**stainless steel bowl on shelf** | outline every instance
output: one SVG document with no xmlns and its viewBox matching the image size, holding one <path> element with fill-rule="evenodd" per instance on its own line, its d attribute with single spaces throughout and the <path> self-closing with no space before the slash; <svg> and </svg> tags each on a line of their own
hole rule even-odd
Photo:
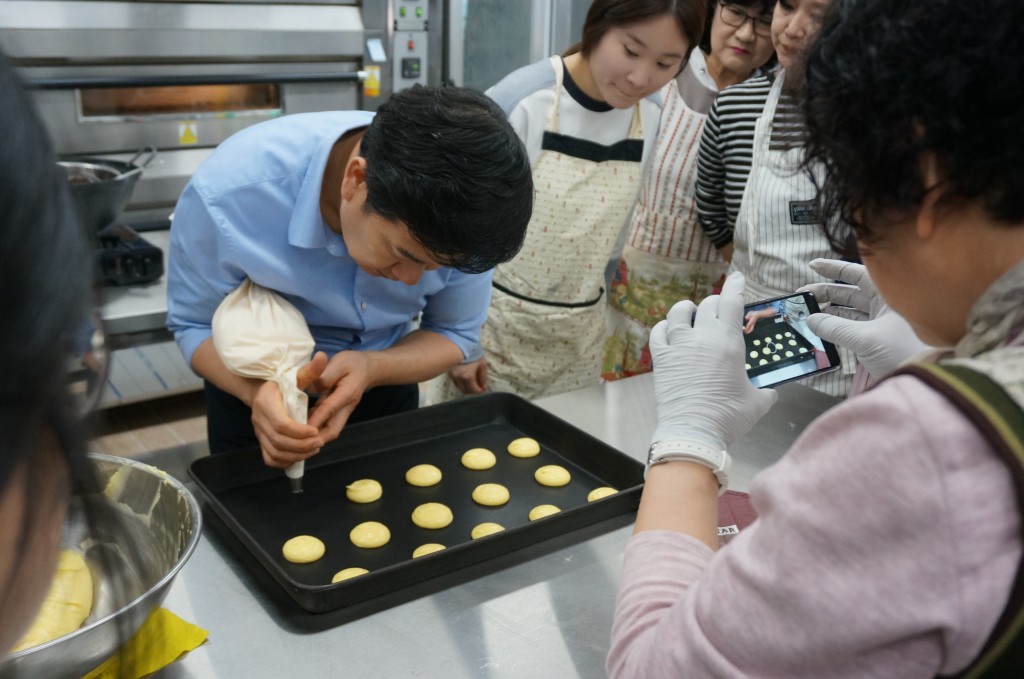
<svg viewBox="0 0 1024 679">
<path fill-rule="evenodd" d="M 64 546 L 82 551 L 93 573 L 94 599 L 92 612 L 78 630 L 43 644 L 17 652 L 0 661 L 0 678 L 79 678 L 114 654 L 118 647 L 137 630 L 153 610 L 160 606 L 176 576 L 192 554 L 199 540 L 202 524 L 200 508 L 192 493 L 178 480 L 151 466 L 131 460 L 107 455 L 90 454 L 107 500 L 105 511 L 116 512 L 120 521 L 103 522 L 99 534 L 92 533 L 80 512 L 71 512 L 64 533 Z M 132 592 L 113 586 L 109 568 L 131 575 L 122 581 L 134 583 Z M 140 560 L 129 556 L 122 546 L 131 543 L 135 548 L 132 552 L 145 556 Z"/>
</svg>

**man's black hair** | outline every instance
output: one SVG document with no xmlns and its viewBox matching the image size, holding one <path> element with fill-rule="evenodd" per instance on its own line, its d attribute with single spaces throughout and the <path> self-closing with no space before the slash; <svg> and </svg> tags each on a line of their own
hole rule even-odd
<svg viewBox="0 0 1024 679">
<path fill-rule="evenodd" d="M 511 259 L 521 248 L 533 207 L 533 186 L 530 162 L 523 144 L 498 105 L 479 91 L 458 87 L 429 87 L 417 86 L 395 93 L 378 111 L 361 142 L 361 154 L 366 160 L 367 208 L 387 219 L 396 219 L 407 225 L 412 236 L 443 264 L 471 273 L 483 272 Z"/>
</svg>

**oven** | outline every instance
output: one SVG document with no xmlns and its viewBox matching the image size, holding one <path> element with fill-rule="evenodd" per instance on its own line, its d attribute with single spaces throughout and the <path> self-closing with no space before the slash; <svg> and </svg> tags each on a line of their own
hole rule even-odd
<svg viewBox="0 0 1024 679">
<path fill-rule="evenodd" d="M 150 264 L 167 246 L 172 209 L 192 173 L 219 143 L 243 128 L 281 115 L 326 110 L 375 109 L 394 91 L 416 84 L 440 84 L 442 75 L 446 0 L 87 0 L 0 0 L 0 44 L 29 88 L 57 152 L 64 159 L 94 157 L 129 163 L 142 148 L 155 148 L 115 226 L 141 233 Z M 181 358 L 165 329 L 166 290 L 164 277 L 139 285 L 109 285 L 101 290 L 103 319 L 116 351 L 102 405 L 116 405 L 199 388 L 201 384 Z M 140 262 L 139 249 L 124 255 Z"/>
<path fill-rule="evenodd" d="M 0 43 L 27 83 L 60 155 L 99 155 L 126 161 L 143 147 L 157 147 L 159 156 L 144 170 L 123 218 L 136 229 L 166 227 L 168 214 L 192 172 L 217 144 L 244 127 L 284 114 L 337 109 L 375 109 L 393 90 L 428 81 L 428 75 L 440 73 L 427 57 L 432 52 L 440 63 L 442 35 L 428 30 L 432 7 L 427 0 L 277 0 L 218 0 L 205 2 L 88 0 L 0 0 Z"/>
</svg>

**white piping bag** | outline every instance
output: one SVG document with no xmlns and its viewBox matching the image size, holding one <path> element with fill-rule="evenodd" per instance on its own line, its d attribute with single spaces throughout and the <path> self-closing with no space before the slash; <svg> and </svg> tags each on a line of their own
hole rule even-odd
<svg viewBox="0 0 1024 679">
<path fill-rule="evenodd" d="M 290 417 L 302 424 L 307 423 L 308 395 L 298 388 L 296 377 L 299 369 L 309 362 L 315 347 L 315 343 L 304 318 L 296 308 L 281 296 L 247 279 L 224 299 L 213 316 L 212 327 L 214 346 L 223 363 L 231 372 L 245 377 L 274 381 L 279 387 L 285 407 Z M 304 460 L 287 467 L 285 471 L 294 493 L 302 492 L 302 480 L 304 473 Z"/>
</svg>

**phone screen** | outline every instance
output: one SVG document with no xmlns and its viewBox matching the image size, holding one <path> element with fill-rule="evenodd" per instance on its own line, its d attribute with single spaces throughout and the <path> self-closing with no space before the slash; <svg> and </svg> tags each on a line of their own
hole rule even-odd
<svg viewBox="0 0 1024 679">
<path fill-rule="evenodd" d="M 820 310 L 812 293 L 804 292 L 763 301 L 745 306 L 744 323 L 744 336 L 746 348 L 746 372 L 752 383 L 759 388 L 769 387 L 831 371 L 840 367 L 840 359 L 835 345 L 820 338 L 809 329 L 805 319 Z"/>
</svg>

